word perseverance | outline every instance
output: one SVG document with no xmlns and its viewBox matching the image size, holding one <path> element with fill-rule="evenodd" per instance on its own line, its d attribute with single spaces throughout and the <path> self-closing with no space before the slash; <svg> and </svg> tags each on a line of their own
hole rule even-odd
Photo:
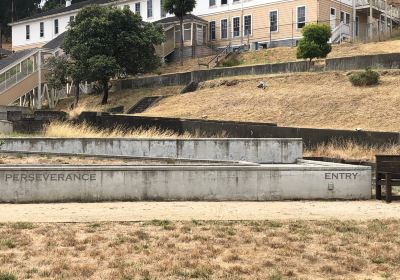
<svg viewBox="0 0 400 280">
<path fill-rule="evenodd" d="M 325 179 L 327 180 L 331 180 L 335 179 L 340 180 L 347 180 L 345 179 L 355 180 L 357 179 L 358 173 L 325 173 Z"/>
<path fill-rule="evenodd" d="M 5 180 L 6 182 L 10 181 L 15 182 L 65 182 L 88 181 L 96 181 L 96 174 L 84 173 L 69 173 L 65 174 L 57 173 L 43 173 L 21 174 L 14 174 L 7 173 L 5 176 Z"/>
</svg>

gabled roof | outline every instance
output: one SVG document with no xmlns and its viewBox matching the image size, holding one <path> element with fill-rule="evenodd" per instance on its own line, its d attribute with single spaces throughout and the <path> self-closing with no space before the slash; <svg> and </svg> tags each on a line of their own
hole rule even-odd
<svg viewBox="0 0 400 280">
<path fill-rule="evenodd" d="M 175 16 L 173 17 L 167 17 L 160 20 L 153 22 L 163 25 L 168 25 L 176 23 L 179 23 L 179 19 Z M 187 14 L 189 15 L 185 15 L 183 18 L 184 21 L 197 21 L 205 23 L 207 23 L 207 21 L 199 17 L 192 14 Z"/>
<path fill-rule="evenodd" d="M 1 60 L 0 61 L 0 70 L 1 70 L 14 63 L 35 50 L 36 49 L 29 49 L 25 50 L 17 52 L 11 54 L 7 57 Z"/>
<path fill-rule="evenodd" d="M 2 48 L 0 48 L 0 58 L 4 56 L 8 56 L 8 55 L 12 54 L 12 51 L 7 50 Z"/>
<path fill-rule="evenodd" d="M 65 32 L 62 33 L 54 39 L 45 44 L 42 48 L 44 49 L 53 50 L 54 50 L 60 47 L 63 42 L 65 34 Z"/>
<path fill-rule="evenodd" d="M 88 1 L 79 2 L 75 4 L 73 4 L 67 7 L 63 7 L 54 9 L 41 13 L 34 15 L 30 17 L 24 18 L 16 22 L 11 23 L 10 25 L 13 25 L 17 23 L 34 19 L 49 16 L 67 12 L 71 11 L 78 10 L 88 5 L 93 5 L 97 4 L 99 5 L 104 4 L 115 1 L 116 0 L 86 0 Z"/>
</svg>

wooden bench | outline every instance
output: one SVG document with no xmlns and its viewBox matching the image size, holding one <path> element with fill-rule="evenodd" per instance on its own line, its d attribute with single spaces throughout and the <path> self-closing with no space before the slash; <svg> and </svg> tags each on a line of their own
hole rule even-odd
<svg viewBox="0 0 400 280">
<path fill-rule="evenodd" d="M 376 199 L 381 200 L 382 198 L 382 186 L 385 186 L 386 194 L 385 198 L 386 202 L 390 202 L 394 199 L 398 199 L 400 197 L 392 197 L 392 186 L 400 186 L 400 155 L 376 155 Z"/>
</svg>

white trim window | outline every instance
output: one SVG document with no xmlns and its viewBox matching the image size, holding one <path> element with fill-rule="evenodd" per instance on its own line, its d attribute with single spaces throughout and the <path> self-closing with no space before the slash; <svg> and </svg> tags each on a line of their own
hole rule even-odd
<svg viewBox="0 0 400 280">
<path fill-rule="evenodd" d="M 30 25 L 26 25 L 26 40 L 30 40 Z"/>
<path fill-rule="evenodd" d="M 216 5 L 216 0 L 209 0 L 209 7 L 215 7 Z"/>
<path fill-rule="evenodd" d="M 269 12 L 270 28 L 270 32 L 278 32 L 278 10 L 273 10 Z"/>
<path fill-rule="evenodd" d="M 40 38 L 43 38 L 44 36 L 44 22 L 40 22 Z"/>
<path fill-rule="evenodd" d="M 69 21 L 69 23 L 73 22 L 75 18 L 75 16 L 70 16 Z"/>
<path fill-rule="evenodd" d="M 167 13 L 165 9 L 164 8 L 164 4 L 165 0 L 160 0 L 160 8 L 161 14 L 160 12 L 161 18 L 165 18 Z"/>
<path fill-rule="evenodd" d="M 297 29 L 301 29 L 305 26 L 306 22 L 306 6 L 300 6 L 298 7 L 297 8 Z"/>
<path fill-rule="evenodd" d="M 153 16 L 153 0 L 147 0 L 147 18 L 152 18 Z"/>
<path fill-rule="evenodd" d="M 56 19 L 54 21 L 54 34 L 58 34 L 59 32 L 59 21 L 60 20 Z"/>
<path fill-rule="evenodd" d="M 228 20 L 226 19 L 222 19 L 221 22 L 221 39 L 227 39 L 228 37 Z"/>
<path fill-rule="evenodd" d="M 232 20 L 233 23 L 232 26 L 233 37 L 240 37 L 240 17 L 233 17 Z"/>
<path fill-rule="evenodd" d="M 228 0 L 221 0 L 221 5 L 227 5 L 228 4 Z"/>
<path fill-rule="evenodd" d="M 211 41 L 216 40 L 216 23 L 215 21 L 211 21 L 209 25 L 210 33 L 210 39 Z"/>
<path fill-rule="evenodd" d="M 244 36 L 248 36 L 252 35 L 252 16 L 250 15 L 245 15 L 244 18 L 243 23 L 244 21 Z"/>
<path fill-rule="evenodd" d="M 135 13 L 139 15 L 141 14 L 141 10 L 140 12 L 141 9 L 140 2 L 136 2 L 138 3 L 135 3 Z"/>
<path fill-rule="evenodd" d="M 349 25 L 350 23 L 350 14 L 343 11 L 341 11 L 340 14 L 340 21 L 344 23 L 345 24 Z"/>
</svg>

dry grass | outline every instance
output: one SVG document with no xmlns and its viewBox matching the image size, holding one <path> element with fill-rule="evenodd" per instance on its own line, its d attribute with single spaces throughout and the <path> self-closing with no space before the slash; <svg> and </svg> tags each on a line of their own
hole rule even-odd
<svg viewBox="0 0 400 280">
<path fill-rule="evenodd" d="M 374 162 L 375 160 L 375 155 L 379 154 L 390 155 L 400 155 L 400 145 L 396 144 L 389 144 L 381 146 L 359 145 L 355 143 L 350 141 L 344 142 L 330 142 L 332 143 L 318 145 L 317 147 L 305 150 L 304 157 L 327 157 L 343 159 L 350 160 L 358 160 Z"/>
<path fill-rule="evenodd" d="M 33 224 L 29 223 L 3 224 L 0 228 L 0 275 L 10 274 L 22 279 L 271 279 L 397 279 L 400 262 L 400 220 L 375 220 L 362 222 L 352 221 L 298 221 L 210 222 L 197 221 L 187 222 L 155 221 L 145 223 L 102 223 L 80 224 Z"/>
<path fill-rule="evenodd" d="M 44 132 L 44 137 L 54 137 L 77 138 L 163 138 L 189 138 L 193 137 L 189 133 L 181 134 L 176 133 L 172 131 L 166 130 L 162 131 L 155 128 L 145 129 L 141 129 L 129 130 L 124 128 L 118 127 L 112 129 L 106 130 L 98 129 L 85 123 L 81 124 L 73 124 L 66 122 L 53 122 L 47 126 Z"/>
<path fill-rule="evenodd" d="M 140 115 L 147 116 L 172 117 L 242 121 L 267 122 L 276 123 L 280 126 L 311 127 L 315 128 L 356 129 L 384 131 L 400 131 L 400 116 L 397 111 L 400 106 L 400 71 L 381 72 L 381 81 L 378 86 L 368 87 L 352 87 L 345 72 L 307 73 L 286 74 L 263 76 L 230 78 L 228 83 L 223 80 L 216 80 L 205 82 L 200 90 L 182 95 L 178 95 L 166 98 Z M 266 90 L 257 88 L 259 81 L 265 81 L 268 86 Z"/>
<path fill-rule="evenodd" d="M 74 100 L 74 98 L 72 97 L 60 100 L 60 102 L 57 106 L 57 109 L 65 111 L 72 117 L 79 115 L 82 111 L 106 111 L 113 107 L 120 106 L 124 106 L 124 110 L 127 111 L 134 105 L 144 97 L 153 96 L 167 96 L 174 95 L 179 93 L 182 87 L 180 86 L 171 87 L 155 88 L 149 88 L 126 90 L 115 92 L 110 92 L 108 105 L 101 105 L 101 95 L 94 94 L 83 96 L 82 97 L 77 108 L 70 110 L 70 107 Z"/>
</svg>

